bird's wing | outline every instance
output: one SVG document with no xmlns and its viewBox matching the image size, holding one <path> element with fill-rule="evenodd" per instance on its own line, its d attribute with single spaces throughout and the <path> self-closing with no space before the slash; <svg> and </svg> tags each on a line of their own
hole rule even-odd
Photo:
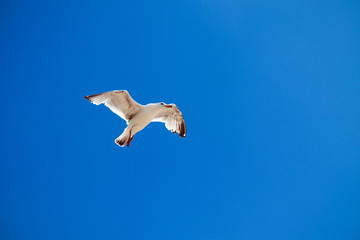
<svg viewBox="0 0 360 240">
<path fill-rule="evenodd" d="M 158 114 L 153 118 L 152 122 L 161 122 L 165 123 L 166 128 L 174 133 L 179 133 L 180 138 L 181 137 L 185 137 L 186 135 L 186 126 L 182 114 L 175 104 L 171 104 L 174 106 L 171 108 L 165 108 Z"/>
<path fill-rule="evenodd" d="M 85 95 L 85 99 L 86 99 L 93 103 L 97 105 L 104 103 L 108 108 L 116 114 L 120 116 L 122 118 L 127 121 L 131 120 L 133 116 L 137 114 L 143 107 L 142 105 L 133 100 L 129 94 L 126 90 L 116 90 L 114 91 L 113 91 L 97 94 L 86 96 Z"/>
</svg>

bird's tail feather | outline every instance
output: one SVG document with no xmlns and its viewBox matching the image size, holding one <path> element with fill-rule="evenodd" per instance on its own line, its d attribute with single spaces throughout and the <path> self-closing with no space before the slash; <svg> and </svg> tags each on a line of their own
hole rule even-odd
<svg viewBox="0 0 360 240">
<path fill-rule="evenodd" d="M 123 146 L 127 145 L 128 141 L 130 137 L 130 133 L 128 129 L 126 128 L 122 134 L 116 139 L 115 138 L 115 143 L 122 147 L 125 147 Z"/>
</svg>

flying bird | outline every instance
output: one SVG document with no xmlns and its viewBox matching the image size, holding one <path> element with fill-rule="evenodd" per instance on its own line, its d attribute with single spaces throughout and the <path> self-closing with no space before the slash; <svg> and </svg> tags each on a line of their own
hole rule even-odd
<svg viewBox="0 0 360 240">
<path fill-rule="evenodd" d="M 126 121 L 128 125 L 120 136 L 114 142 L 123 148 L 126 144 L 129 148 L 131 142 L 133 139 L 135 134 L 143 129 L 151 122 L 161 122 L 165 123 L 165 127 L 173 133 L 178 133 L 180 137 L 186 137 L 186 126 L 181 112 L 175 104 L 155 103 L 150 103 L 146 105 L 142 105 L 133 100 L 127 90 L 116 90 L 103 93 L 86 96 L 84 98 L 97 105 L 104 103 L 109 109 Z"/>
</svg>

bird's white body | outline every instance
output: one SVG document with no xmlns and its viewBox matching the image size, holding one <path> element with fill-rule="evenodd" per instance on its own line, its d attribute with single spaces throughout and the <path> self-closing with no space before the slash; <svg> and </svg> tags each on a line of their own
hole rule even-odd
<svg viewBox="0 0 360 240">
<path fill-rule="evenodd" d="M 88 100 L 97 105 L 104 103 L 108 107 L 115 113 L 128 122 L 128 125 L 120 136 L 114 141 L 120 146 L 129 145 L 136 133 L 142 130 L 151 122 L 164 122 L 166 127 L 171 131 L 175 133 L 177 132 L 181 137 L 185 137 L 186 133 L 186 127 L 181 113 L 175 104 L 155 103 L 151 103 L 144 106 L 144 105 L 139 104 L 130 97 L 129 93 L 125 90 L 118 90 L 92 95 L 84 97 Z"/>
<path fill-rule="evenodd" d="M 142 130 L 153 120 L 155 116 L 161 112 L 164 108 L 162 105 L 156 104 L 147 104 L 128 122 L 128 126 L 125 130 L 131 131 L 131 136 L 135 135 L 138 132 Z"/>
</svg>

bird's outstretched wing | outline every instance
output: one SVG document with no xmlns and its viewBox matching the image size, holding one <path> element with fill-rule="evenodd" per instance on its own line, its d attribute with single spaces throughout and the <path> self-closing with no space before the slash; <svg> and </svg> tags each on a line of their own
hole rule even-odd
<svg viewBox="0 0 360 240">
<path fill-rule="evenodd" d="M 172 104 L 173 108 L 166 108 L 163 110 L 153 118 L 152 122 L 161 122 L 165 123 L 165 127 L 169 130 L 174 133 L 179 133 L 180 138 L 181 137 L 185 137 L 186 135 L 186 126 L 182 114 L 178 108 L 175 104 Z"/>
<path fill-rule="evenodd" d="M 98 105 L 103 103 L 115 113 L 128 122 L 135 115 L 143 108 L 143 106 L 132 99 L 128 92 L 125 90 L 117 90 L 113 91 L 97 94 L 86 96 L 84 98 L 97 105 Z"/>
</svg>

